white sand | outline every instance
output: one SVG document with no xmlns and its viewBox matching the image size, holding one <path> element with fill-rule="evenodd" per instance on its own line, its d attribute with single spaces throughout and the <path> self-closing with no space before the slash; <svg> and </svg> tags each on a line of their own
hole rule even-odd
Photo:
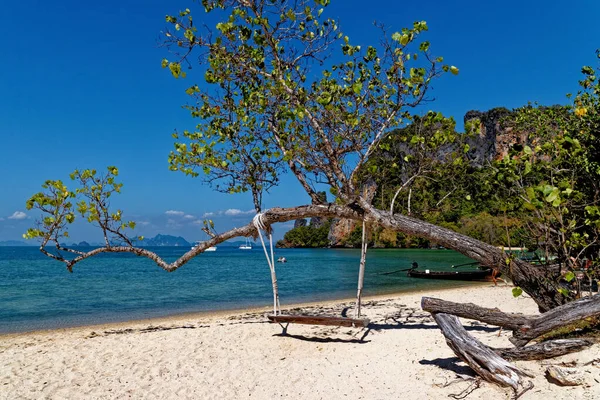
<svg viewBox="0 0 600 400">
<path fill-rule="evenodd" d="M 467 380 L 443 386 L 457 379 L 457 374 L 470 375 L 470 369 L 457 360 L 432 319 L 419 309 L 420 298 L 424 295 L 494 307 L 511 312 L 536 313 L 536 307 L 530 299 L 513 299 L 507 286 L 483 286 L 395 296 L 368 301 L 363 310 L 374 324 L 370 330 L 320 326 L 289 325 L 288 336 L 279 336 L 281 329 L 278 325 L 265 323 L 268 310 L 250 313 L 211 315 L 193 315 L 148 321 L 0 336 L 0 399 L 210 399 L 277 399 L 447 399 L 449 394 L 459 393 L 471 384 Z M 535 374 L 534 387 L 522 399 L 600 399 L 600 365 L 596 363 L 584 364 L 600 357 L 600 344 L 586 351 L 543 362 L 516 362 L 518 366 Z M 585 386 L 561 387 L 548 383 L 543 372 L 547 365 L 575 361 L 585 380 Z M 477 323 L 465 321 L 471 332 L 485 343 L 498 347 L 509 346 L 508 333 Z M 483 382 L 468 398 L 511 399 L 512 391 Z M 339 314 L 344 305 L 329 304 L 326 308 Z"/>
</svg>

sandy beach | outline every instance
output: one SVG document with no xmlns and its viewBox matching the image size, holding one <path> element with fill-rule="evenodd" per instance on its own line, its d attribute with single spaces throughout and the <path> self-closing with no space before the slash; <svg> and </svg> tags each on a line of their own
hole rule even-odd
<svg viewBox="0 0 600 400">
<path fill-rule="evenodd" d="M 266 322 L 267 309 L 231 313 L 191 315 L 151 320 L 0 336 L 0 399 L 198 399 L 282 398 L 297 399 L 446 399 L 450 395 L 460 393 L 472 384 L 470 369 L 454 356 L 434 322 L 418 305 L 423 295 L 499 308 L 509 312 L 536 313 L 536 305 L 528 298 L 513 298 L 509 286 L 486 286 L 423 292 L 366 299 L 363 312 L 372 322 L 368 329 L 321 326 L 291 325 L 285 337 L 279 325 Z M 600 357 L 600 344 L 582 352 L 542 362 L 515 362 L 536 376 L 533 389 L 523 395 L 522 399 L 592 399 L 600 397 L 600 363 L 592 361 Z M 574 362 L 585 379 L 584 386 L 560 387 L 548 382 L 543 375 L 547 366 Z M 473 321 L 463 321 L 471 333 L 487 344 L 498 347 L 509 346 L 509 333 Z M 467 398 L 510 399 L 512 392 L 484 382 Z M 304 311 L 340 315 L 352 302 L 296 306 Z"/>
</svg>

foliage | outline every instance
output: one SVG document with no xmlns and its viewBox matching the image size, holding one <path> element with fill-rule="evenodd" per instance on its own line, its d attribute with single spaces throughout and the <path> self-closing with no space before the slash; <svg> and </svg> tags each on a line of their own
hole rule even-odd
<svg viewBox="0 0 600 400">
<path fill-rule="evenodd" d="M 462 217 L 459 221 L 459 226 L 458 231 L 464 234 L 494 245 L 506 247 L 528 247 L 526 236 L 523 227 L 524 223 L 522 219 L 518 218 L 502 216 L 503 215 L 493 216 L 484 211 L 475 215 Z"/>
<path fill-rule="evenodd" d="M 441 113 L 429 112 L 422 116 L 413 116 L 413 123 L 404 128 L 391 131 L 381 142 L 362 170 L 363 174 L 375 177 L 379 192 L 376 198 L 381 208 L 388 208 L 405 212 L 411 216 L 416 210 L 410 206 L 423 204 L 423 201 L 410 202 L 412 189 L 433 182 L 446 182 L 451 181 L 451 175 L 464 169 L 465 154 L 469 147 L 464 142 L 466 135 L 459 135 L 455 130 L 455 121 L 451 118 L 445 118 Z"/>
<path fill-rule="evenodd" d="M 169 158 L 172 169 L 196 176 L 203 172 L 205 180 L 226 193 L 252 191 L 256 208 L 260 210 L 261 192 L 277 184 L 285 166 L 293 173 L 314 201 L 316 196 L 315 183 L 326 183 L 333 194 L 346 202 L 352 202 L 359 190 L 355 182 L 356 166 L 363 164 L 388 131 L 410 120 L 408 109 L 422 103 L 432 80 L 445 72 L 459 73 L 455 67 L 442 64 L 443 58 L 430 55 L 428 41 L 417 41 L 428 28 L 424 21 L 416 21 L 413 26 L 387 36 L 385 30 L 381 45 L 363 47 L 354 45 L 340 30 L 337 22 L 325 16 L 327 1 L 300 0 L 296 2 L 205 0 L 203 4 L 207 13 L 223 10 L 230 14 L 216 24 L 216 30 L 204 33 L 195 25 L 189 10 L 165 17 L 171 28 L 165 32 L 165 45 L 174 53 L 175 61 L 162 60 L 176 78 L 182 76 L 181 65 L 188 64 L 192 54 L 198 54 L 200 73 L 206 84 L 194 84 L 187 91 L 195 102 L 187 107 L 199 121 L 194 130 L 173 135 L 178 139 L 188 139 L 177 143 Z M 314 71 L 316 65 L 324 66 L 319 72 Z"/>
<path fill-rule="evenodd" d="M 572 105 L 548 107 L 527 106 L 519 109 L 515 121 L 515 128 L 529 133 L 529 141 L 525 145 L 514 145 L 509 154 L 497 163 L 493 172 L 498 185 L 497 192 L 505 197 L 517 198 L 520 212 L 526 214 L 527 232 L 533 242 L 548 255 L 556 255 L 558 260 L 565 268 L 565 277 L 572 277 L 567 269 L 583 271 L 587 278 L 598 277 L 600 262 L 598 255 L 600 248 L 600 87 L 593 67 L 582 67 L 583 78 L 580 82 L 581 90 L 574 96 Z"/>
<path fill-rule="evenodd" d="M 109 248 L 113 242 L 124 242 L 131 246 L 133 242 L 125 235 L 124 230 L 135 228 L 135 222 L 123 220 L 122 210 L 110 211 L 110 199 L 113 194 L 120 193 L 122 185 L 114 180 L 118 175 L 118 168 L 109 165 L 105 174 L 98 174 L 96 170 L 75 170 L 69 177 L 80 186 L 74 190 L 69 190 L 61 180 L 48 180 L 41 186 L 45 191 L 36 193 L 27 201 L 26 206 L 27 210 L 35 209 L 39 210 L 43 217 L 36 222 L 36 227 L 28 229 L 23 236 L 27 239 L 41 238 L 41 248 L 47 255 L 60 260 L 65 260 L 60 251 L 67 251 L 72 253 L 81 254 L 81 252 L 63 246 L 62 241 L 69 236 L 68 226 L 76 220 L 76 215 L 97 226 L 103 231 L 106 243 Z M 56 254 L 47 253 L 43 248 L 50 243 L 56 247 Z"/>
</svg>

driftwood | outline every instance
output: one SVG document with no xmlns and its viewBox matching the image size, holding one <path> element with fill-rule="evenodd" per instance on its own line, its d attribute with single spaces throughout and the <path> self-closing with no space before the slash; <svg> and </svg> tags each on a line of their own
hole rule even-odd
<svg viewBox="0 0 600 400">
<path fill-rule="evenodd" d="M 558 328 L 572 324 L 587 318 L 600 316 L 600 296 L 596 295 L 595 296 L 582 298 L 551 310 L 535 318 L 531 328 L 526 330 L 520 330 L 514 333 L 514 338 L 510 341 L 517 346 L 522 346 L 531 340 L 554 330 Z"/>
<path fill-rule="evenodd" d="M 454 315 L 460 317 L 479 321 L 511 330 L 527 329 L 533 317 L 527 316 L 521 314 L 505 313 L 496 308 L 494 309 L 481 307 L 471 303 L 457 303 L 435 298 L 423 297 L 421 301 L 421 306 L 423 310 L 433 313 L 444 313 Z"/>
<path fill-rule="evenodd" d="M 569 325 L 589 317 L 600 316 L 600 295 L 577 300 L 559 307 L 539 316 L 532 316 L 510 313 L 504 313 L 497 309 L 484 308 L 470 303 L 463 304 L 427 297 L 422 298 L 422 309 L 430 312 L 442 331 L 450 348 L 479 375 L 486 380 L 504 386 L 510 386 L 516 391 L 523 385 L 522 378 L 529 375 L 511 364 L 506 360 L 534 360 L 551 358 L 578 351 L 590 346 L 595 342 L 585 339 L 562 339 L 545 341 L 527 346 L 528 342 L 562 326 Z M 472 319 L 512 330 L 513 336 L 510 340 L 517 347 L 498 349 L 490 348 L 468 334 L 457 317 Z"/>
<path fill-rule="evenodd" d="M 470 303 L 463 304 L 451 302 L 439 299 L 424 297 L 421 303 L 423 310 L 433 313 L 445 313 L 455 315 L 459 317 L 476 320 L 509 329 L 513 331 L 512 343 L 519 347 L 526 345 L 531 340 L 564 326 L 572 324 L 587 318 L 600 316 L 600 296 L 596 296 L 583 298 L 566 304 L 538 316 L 529 316 L 518 314 L 504 313 L 497 309 L 484 308 Z"/>
<path fill-rule="evenodd" d="M 501 357 L 495 352 L 470 335 L 464 328 L 457 317 L 452 315 L 442 313 L 432 314 L 435 320 L 444 334 L 447 343 L 457 356 L 465 362 L 479 375 L 486 380 L 497 383 L 502 386 L 507 386 L 512 387 L 516 392 L 522 384 L 522 377 L 532 377 L 528 373 L 516 367 Z"/>
<path fill-rule="evenodd" d="M 549 382 L 556 384 L 560 386 L 577 386 L 583 384 L 583 378 L 578 370 L 571 368 L 563 368 L 555 366 L 549 366 L 546 371 L 546 376 Z"/>
</svg>

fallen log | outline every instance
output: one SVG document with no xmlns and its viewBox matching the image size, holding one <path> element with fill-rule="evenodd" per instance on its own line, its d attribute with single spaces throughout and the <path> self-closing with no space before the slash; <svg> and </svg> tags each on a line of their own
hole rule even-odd
<svg viewBox="0 0 600 400">
<path fill-rule="evenodd" d="M 464 318 L 471 319 L 490 324 L 511 330 L 528 329 L 532 321 L 536 317 L 530 316 L 526 316 L 521 314 L 505 313 L 496 308 L 493 309 L 481 307 L 471 303 L 457 303 L 435 298 L 423 297 L 421 303 L 422 310 L 432 313 L 444 313 L 453 315 Z"/>
<path fill-rule="evenodd" d="M 600 295 L 582 298 L 555 308 L 535 318 L 529 329 L 521 329 L 513 332 L 513 338 L 510 339 L 512 343 L 519 347 L 523 346 L 533 339 L 550 332 L 558 328 L 573 324 L 587 318 L 600 316 Z"/>
<path fill-rule="evenodd" d="M 532 340 L 561 327 L 567 326 L 587 318 L 600 316 L 600 296 L 596 295 L 591 297 L 585 297 L 558 307 L 538 316 L 528 316 L 519 314 L 505 313 L 497 309 L 484 308 L 471 303 L 461 304 L 434 298 L 423 297 L 421 304 L 423 310 L 433 313 L 445 313 L 496 325 L 513 331 L 513 336 L 509 339 L 516 347 L 522 347 Z"/>
<path fill-rule="evenodd" d="M 517 391 L 522 384 L 522 377 L 532 377 L 531 375 L 511 364 L 500 356 L 496 352 L 473 337 L 466 331 L 456 316 L 443 313 L 434 313 L 433 317 L 444 334 L 447 343 L 457 356 L 471 367 L 479 376 L 488 381 L 496 383 L 502 386 L 508 386 Z"/>
</svg>

